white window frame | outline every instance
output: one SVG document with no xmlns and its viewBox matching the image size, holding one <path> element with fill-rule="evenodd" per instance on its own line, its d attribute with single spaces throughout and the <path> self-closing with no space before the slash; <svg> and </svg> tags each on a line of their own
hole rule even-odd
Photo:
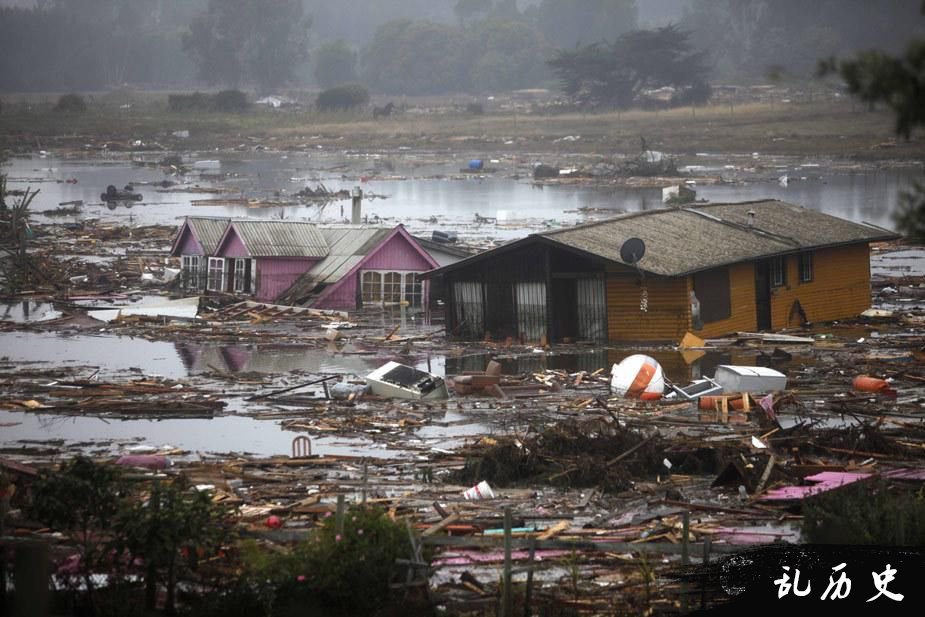
<svg viewBox="0 0 925 617">
<path fill-rule="evenodd" d="M 423 272 L 417 271 L 406 271 L 386 269 L 365 269 L 360 271 L 359 279 L 361 304 L 365 306 L 394 306 L 405 303 L 412 308 L 422 308 L 426 301 L 426 286 L 424 281 L 420 278 Z M 416 283 L 420 283 L 420 294 L 413 293 L 412 290 Z M 378 287 L 378 291 L 369 287 L 372 279 L 376 281 L 373 285 Z M 393 291 L 396 286 L 398 291 L 396 302 Z M 417 296 L 420 302 L 417 306 L 414 301 Z M 389 294 L 385 293 L 387 285 L 389 286 Z M 398 281 L 394 280 L 397 275 Z M 369 290 L 375 292 L 370 294 Z"/>
<path fill-rule="evenodd" d="M 208 257 L 207 290 L 220 292 L 224 291 L 225 259 L 218 257 Z M 215 286 L 217 280 L 218 287 Z"/>
<path fill-rule="evenodd" d="M 200 287 L 201 261 L 202 257 L 198 255 L 182 255 L 182 263 L 181 268 L 184 276 L 183 281 L 187 289 L 197 289 Z"/>
<path fill-rule="evenodd" d="M 243 293 L 246 291 L 245 286 L 247 267 L 247 259 L 241 258 L 236 258 L 234 261 L 233 289 L 235 293 Z"/>
</svg>

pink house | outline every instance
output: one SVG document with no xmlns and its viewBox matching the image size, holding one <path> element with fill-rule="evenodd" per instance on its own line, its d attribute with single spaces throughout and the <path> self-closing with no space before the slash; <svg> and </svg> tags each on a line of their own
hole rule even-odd
<svg viewBox="0 0 925 617">
<path fill-rule="evenodd" d="M 183 259 L 182 279 L 185 288 L 251 296 L 262 302 L 305 305 L 319 308 L 354 309 L 364 306 L 383 306 L 404 304 L 413 308 L 427 305 L 430 283 L 421 278 L 422 274 L 440 265 L 403 226 L 388 228 L 357 226 L 321 229 L 308 222 L 227 219 L 188 217 L 177 233 L 170 254 Z"/>
<path fill-rule="evenodd" d="M 207 290 L 250 295 L 263 302 L 273 301 L 302 275 L 327 256 L 328 250 L 326 241 L 314 224 L 305 222 L 250 220 L 232 220 L 228 225 L 212 256 L 208 260 Z"/>
<path fill-rule="evenodd" d="M 170 257 L 179 257 L 181 261 L 180 283 L 184 289 L 197 291 L 205 289 L 207 281 L 208 258 L 214 255 L 218 244 L 227 229 L 230 219 L 213 217 L 187 217 L 175 237 L 170 252 Z"/>
<path fill-rule="evenodd" d="M 421 274 L 439 266 L 438 262 L 399 224 L 396 228 L 355 227 L 320 229 L 328 244 L 329 254 L 304 274 L 277 300 L 281 303 L 303 305 L 326 309 L 355 309 L 364 306 L 383 306 L 405 304 L 411 307 L 422 307 L 427 304 L 429 293 L 429 282 L 422 279 Z"/>
</svg>

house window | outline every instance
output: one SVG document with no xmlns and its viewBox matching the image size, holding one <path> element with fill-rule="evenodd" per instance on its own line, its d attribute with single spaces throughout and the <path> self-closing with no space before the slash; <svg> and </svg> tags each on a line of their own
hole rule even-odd
<svg viewBox="0 0 925 617">
<path fill-rule="evenodd" d="M 395 305 L 405 302 L 412 307 L 419 307 L 423 305 L 423 280 L 418 272 L 377 271 L 363 271 L 361 275 L 361 300 L 364 305 Z"/>
<path fill-rule="evenodd" d="M 726 320 L 731 317 L 731 298 L 729 272 L 728 268 L 719 268 L 694 274 L 693 281 L 695 294 L 700 306 L 700 318 L 703 324 Z"/>
<path fill-rule="evenodd" d="M 423 281 L 418 273 L 405 273 L 405 299 L 411 307 L 421 307 L 423 304 Z"/>
<path fill-rule="evenodd" d="M 786 285 L 786 258 L 782 257 L 771 259 L 771 285 L 774 287 L 781 287 Z"/>
<path fill-rule="evenodd" d="M 799 275 L 801 283 L 813 282 L 813 252 L 807 252 L 799 254 Z"/>
<path fill-rule="evenodd" d="M 212 291 L 223 291 L 224 267 L 225 260 L 222 258 L 216 258 L 210 257 L 208 261 L 208 273 L 207 290 Z"/>
<path fill-rule="evenodd" d="M 247 259 L 234 259 L 235 270 L 234 268 L 234 291 L 237 293 L 243 293 L 247 288 Z"/>
<path fill-rule="evenodd" d="M 384 304 L 389 305 L 399 304 L 402 299 L 402 274 L 397 272 L 388 272 L 383 277 L 383 291 L 382 300 Z"/>
<path fill-rule="evenodd" d="M 183 281 L 186 288 L 192 289 L 196 289 L 200 287 L 200 256 L 196 255 L 182 255 L 182 261 Z"/>
<path fill-rule="evenodd" d="M 375 304 L 381 302 L 382 274 L 374 271 L 367 271 L 362 274 L 362 283 L 361 296 L 363 304 Z"/>
</svg>

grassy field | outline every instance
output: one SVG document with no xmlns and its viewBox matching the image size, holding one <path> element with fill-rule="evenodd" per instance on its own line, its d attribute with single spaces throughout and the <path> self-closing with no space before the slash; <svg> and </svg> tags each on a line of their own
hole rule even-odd
<svg viewBox="0 0 925 617">
<path fill-rule="evenodd" d="M 101 97 L 90 100 L 88 112 L 76 114 L 54 112 L 48 99 L 5 105 L 0 116 L 0 148 L 17 151 L 108 144 L 113 148 L 131 149 L 133 141 L 156 143 L 171 151 L 260 144 L 279 150 L 321 146 L 334 149 L 391 150 L 402 146 L 416 150 L 450 150 L 491 152 L 615 154 L 639 152 L 642 136 L 650 148 L 677 154 L 710 153 L 752 153 L 844 157 L 872 160 L 925 158 L 925 137 L 920 133 L 908 141 L 896 140 L 890 111 L 869 111 L 850 103 L 785 103 L 681 108 L 672 110 L 584 113 L 491 112 L 478 116 L 449 108 L 412 108 L 387 119 L 373 120 L 369 112 L 333 113 L 257 109 L 244 114 L 180 114 L 167 112 L 165 104 L 151 101 L 132 102 L 130 108 L 118 97 Z M 188 130 L 191 138 L 180 140 L 171 134 L 178 130 Z"/>
</svg>

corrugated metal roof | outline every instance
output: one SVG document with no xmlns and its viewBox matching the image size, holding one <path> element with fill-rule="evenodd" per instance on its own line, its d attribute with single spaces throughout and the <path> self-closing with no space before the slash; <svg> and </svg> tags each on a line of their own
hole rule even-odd
<svg viewBox="0 0 925 617">
<path fill-rule="evenodd" d="M 224 233 L 231 219 L 227 218 L 211 217 L 187 217 L 186 220 L 188 224 L 201 244 L 204 254 L 209 256 L 214 254 L 218 244 Z"/>
<path fill-rule="evenodd" d="M 284 294 L 277 299 L 277 303 L 290 304 L 303 302 L 317 286 L 336 283 L 361 261 L 366 255 L 383 241 L 394 230 L 389 228 L 365 227 L 351 227 L 347 228 L 326 228 L 319 230 L 328 245 L 328 254 L 309 271 L 301 276 Z"/>
<path fill-rule="evenodd" d="M 252 257 L 323 257 L 328 255 L 328 242 L 313 223 L 290 221 L 271 221 L 233 220 L 232 224 Z"/>
<path fill-rule="evenodd" d="M 626 215 L 605 221 L 537 234 L 557 243 L 621 263 L 620 248 L 625 241 L 633 237 L 641 238 L 646 244 L 645 255 L 638 264 L 640 269 L 658 275 L 679 276 L 724 265 L 816 248 L 896 238 L 896 233 L 870 225 L 856 223 L 788 203 L 770 200 L 732 204 L 713 204 L 694 207 L 664 209 Z M 753 225 L 749 226 L 749 210 L 755 213 Z"/>
</svg>

